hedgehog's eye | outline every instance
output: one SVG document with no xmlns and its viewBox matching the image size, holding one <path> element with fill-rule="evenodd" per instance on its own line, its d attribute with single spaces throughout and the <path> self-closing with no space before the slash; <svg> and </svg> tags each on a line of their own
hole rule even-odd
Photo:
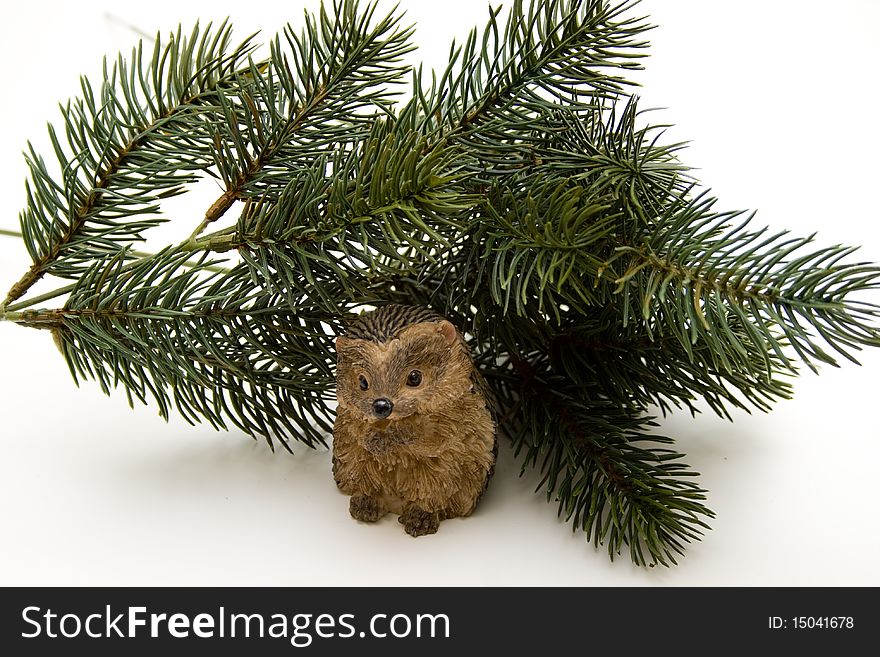
<svg viewBox="0 0 880 657">
<path fill-rule="evenodd" d="M 369 384 L 365 376 L 363 375 L 359 375 L 358 379 L 359 383 L 359 386 L 361 390 L 365 391 L 369 388 Z"/>
<path fill-rule="evenodd" d="M 420 385 L 422 381 L 422 373 L 418 370 L 412 370 L 409 374 L 407 378 L 407 385 L 412 387 L 416 387 Z"/>
</svg>

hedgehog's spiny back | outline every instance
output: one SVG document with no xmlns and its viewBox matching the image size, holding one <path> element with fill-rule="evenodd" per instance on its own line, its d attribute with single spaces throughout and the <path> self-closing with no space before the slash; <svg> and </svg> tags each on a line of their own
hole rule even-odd
<svg viewBox="0 0 880 657">
<path fill-rule="evenodd" d="M 440 321 L 445 318 L 428 308 L 395 304 L 388 304 L 361 315 L 350 321 L 346 327 L 346 337 L 373 341 L 383 343 L 392 339 L 406 326 L 423 322 Z"/>
</svg>

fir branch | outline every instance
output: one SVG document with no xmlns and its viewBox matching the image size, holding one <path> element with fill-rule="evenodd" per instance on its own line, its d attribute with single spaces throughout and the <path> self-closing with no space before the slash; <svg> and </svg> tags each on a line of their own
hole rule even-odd
<svg viewBox="0 0 880 657">
<path fill-rule="evenodd" d="M 241 74 L 235 92 L 221 96 L 220 108 L 223 118 L 214 142 L 215 166 L 226 190 L 209 208 L 196 234 L 221 216 L 238 200 L 277 196 L 297 170 L 310 167 L 320 158 L 359 142 L 367 136 L 377 115 L 390 113 L 396 94 L 392 87 L 402 82 L 408 66 L 402 63 L 402 57 L 412 49 L 409 40 L 413 29 L 400 26 L 401 17 L 393 13 L 373 23 L 377 2 L 369 2 L 362 11 L 358 0 L 334 0 L 332 14 L 328 14 L 322 3 L 317 17 L 306 12 L 304 26 L 299 35 L 289 24 L 284 31 L 285 48 L 279 35 L 271 44 L 271 54 L 264 71 L 255 65 Z"/>
<path fill-rule="evenodd" d="M 330 430 L 333 377 L 331 344 L 324 327 L 337 320 L 304 303 L 293 309 L 254 286 L 243 265 L 223 274 L 208 274 L 205 256 L 199 264 L 179 273 L 190 254 L 166 250 L 133 266 L 125 264 L 124 253 L 93 266 L 76 285 L 62 310 L 27 310 L 19 314 L 19 323 L 52 330 L 76 380 L 94 378 L 106 393 L 121 385 L 130 402 L 154 400 L 162 417 L 167 417 L 173 405 L 189 423 L 206 421 L 216 428 L 226 428 L 229 422 L 249 435 L 266 437 L 271 447 L 277 438 L 288 451 L 291 438 L 312 446 L 324 443 L 324 432 Z"/>
<path fill-rule="evenodd" d="M 880 331 L 877 327 L 880 306 L 860 299 L 864 294 L 880 288 L 880 267 L 867 263 L 845 261 L 856 249 L 836 245 L 812 251 L 806 248 L 814 238 L 787 238 L 787 232 L 768 234 L 768 230 L 748 231 L 751 217 L 730 225 L 741 213 L 714 213 L 715 199 L 701 195 L 658 220 L 639 246 L 620 247 L 612 263 L 622 261 L 624 268 L 616 280 L 624 312 L 623 323 L 642 320 L 656 327 L 656 332 L 674 334 L 691 355 L 691 346 L 701 339 L 711 346 L 715 368 L 731 371 L 750 359 L 754 349 L 765 354 L 766 372 L 772 371 L 769 361 L 771 353 L 793 372 L 796 364 L 785 350 L 786 344 L 814 371 L 817 363 L 838 364 L 819 341 L 856 363 L 853 353 L 865 345 L 880 346 Z M 732 326 L 742 327 L 742 332 L 733 331 Z"/>
<path fill-rule="evenodd" d="M 603 246 L 620 217 L 603 200 L 581 187 L 551 179 L 532 184 L 519 193 L 500 190 L 490 196 L 484 208 L 483 218 L 473 236 L 472 247 L 485 254 L 491 254 L 491 263 L 480 269 L 478 280 L 488 285 L 494 302 L 500 305 L 504 314 L 509 310 L 524 315 L 531 299 L 538 299 L 537 311 L 554 313 L 558 318 L 561 307 L 568 303 L 588 307 L 596 304 L 594 280 L 601 274 L 604 263 L 602 256 Z"/>
<path fill-rule="evenodd" d="M 685 147 L 683 143 L 664 144 L 660 141 L 667 126 L 640 122 L 647 112 L 638 109 L 638 96 L 630 96 L 624 100 L 604 101 L 591 113 L 576 113 L 566 109 L 557 110 L 533 141 L 532 164 L 516 174 L 527 179 L 556 178 L 585 187 L 595 196 L 607 199 L 620 213 L 619 232 L 625 237 L 638 233 L 655 218 L 664 214 L 670 206 L 678 203 L 690 193 L 695 183 L 688 174 L 689 168 L 678 159 L 678 153 Z"/>
<path fill-rule="evenodd" d="M 501 428 L 513 438 L 524 468 L 537 467 L 561 514 L 614 556 L 626 549 L 637 564 L 670 564 L 705 527 L 704 491 L 646 414 L 650 407 L 699 409 L 699 398 L 724 417 L 733 408 L 768 410 L 773 400 L 789 397 L 797 361 L 834 363 L 833 350 L 849 358 L 863 345 L 880 345 L 879 307 L 865 298 L 879 287 L 880 267 L 851 261 L 852 248 L 809 249 L 812 239 L 752 230 L 740 213 L 717 213 L 677 157 L 682 144 L 661 144 L 662 128 L 646 122 L 622 74 L 640 66 L 647 22 L 632 16 L 633 3 L 596 0 L 515 0 L 505 22 L 492 9 L 488 26 L 451 51 L 450 65 L 430 82 L 417 70 L 411 102 L 395 105 L 411 33 L 396 13 L 376 19 L 376 2 L 337 1 L 272 40 L 266 61 L 253 61 L 251 40 L 230 52 L 228 28 L 173 35 L 169 43 L 106 67 L 99 89 L 84 80 L 82 97 L 63 108 L 63 130 L 50 130 L 59 176 L 30 148 L 27 206 L 22 214 L 22 237 L 35 263 L 0 305 L 0 319 L 52 331 L 76 379 L 93 378 L 107 391 L 122 387 L 131 402 L 153 400 L 166 418 L 175 407 L 185 418 L 289 443 L 322 444 L 331 426 L 334 357 L 331 338 L 346 313 L 362 304 L 394 301 L 435 307 L 463 330 L 498 397 Z M 207 173 L 224 186 L 187 241 L 152 255 L 131 248 L 161 221 L 159 205 Z M 71 285 L 19 301 L 45 273 L 75 280 Z M 236 224 L 205 232 L 239 200 L 245 203 Z M 234 252 L 236 266 L 213 262 L 212 257 Z M 67 294 L 61 308 L 39 307 Z"/>
<path fill-rule="evenodd" d="M 152 55 L 145 60 L 142 43 L 133 52 L 130 62 L 120 56 L 109 68 L 106 63 L 98 91 L 85 77 L 81 80 L 83 96 L 62 107 L 66 145 L 51 124 L 48 131 L 62 176 L 61 183 L 31 145 L 26 158 L 32 179 L 27 185 L 27 206 L 21 215 L 22 234 L 34 264 L 8 292 L 6 305 L 20 298 L 46 273 L 74 280 L 90 267 L 92 261 L 117 252 L 125 245 L 142 239 L 142 232 L 164 221 L 158 214 L 160 200 L 183 192 L 183 186 L 195 180 L 195 172 L 210 165 L 210 133 L 203 115 L 204 107 L 216 101 L 218 90 L 232 80 L 232 72 L 253 49 L 250 38 L 229 53 L 231 30 L 224 22 L 217 31 L 195 27 L 187 38 L 178 30 L 165 45 L 158 37 Z"/>
<path fill-rule="evenodd" d="M 479 197 L 469 193 L 457 164 L 458 149 L 446 145 L 428 149 L 426 138 L 410 133 L 398 133 L 392 123 L 378 122 L 371 135 L 351 153 L 338 153 L 333 160 L 320 160 L 292 177 L 276 203 L 262 201 L 252 204 L 240 218 L 234 235 L 228 235 L 228 248 L 237 248 L 259 284 L 280 294 L 312 295 L 340 312 L 344 303 L 367 296 L 367 286 L 382 278 L 394 277 L 417 269 L 421 263 L 441 261 L 468 225 L 468 217 Z M 325 295 L 323 282 L 338 281 L 347 292 L 342 298 Z"/>
<path fill-rule="evenodd" d="M 693 184 L 676 155 L 682 144 L 659 144 L 663 126 L 649 125 L 637 128 L 637 98 L 629 97 L 620 113 L 614 103 L 582 116 L 568 110 L 557 110 L 545 129 L 530 142 L 534 162 L 510 175 L 495 178 L 469 240 L 471 262 L 478 271 L 475 281 L 461 282 L 467 287 L 485 280 L 490 287 L 494 302 L 521 315 L 525 313 L 532 297 L 538 300 L 536 311 L 553 313 L 558 320 L 564 306 L 588 315 L 594 307 L 613 303 L 614 288 L 604 278 L 615 249 L 648 231 L 657 217 L 685 205 Z M 492 253 L 491 268 L 485 263 L 484 253 Z"/>
<path fill-rule="evenodd" d="M 610 71 L 639 69 L 640 50 L 648 45 L 640 36 L 650 28 L 643 18 L 630 17 L 634 2 L 609 3 L 605 0 L 537 0 L 525 6 L 522 0 L 514 0 L 503 24 L 498 20 L 500 9 L 490 11 L 490 20 L 480 35 L 475 28 L 460 49 L 453 42 L 449 66 L 426 92 L 420 74 L 415 75 L 413 101 L 401 113 L 402 118 L 427 133 L 440 131 L 459 141 L 477 156 L 479 162 L 472 164 L 481 175 L 503 173 L 520 168 L 529 162 L 529 134 L 544 122 L 547 115 L 563 105 L 575 111 L 593 112 L 599 99 L 616 96 L 632 83 Z"/>
<path fill-rule="evenodd" d="M 563 377 L 552 374 L 537 361 L 526 361 L 513 356 L 506 365 L 486 371 L 503 406 L 507 408 L 505 430 L 514 442 L 516 453 L 523 452 L 523 471 L 527 466 L 538 467 L 543 477 L 537 488 L 546 488 L 548 500 L 558 501 L 558 514 L 572 523 L 573 529 L 581 529 L 595 546 L 605 545 L 611 560 L 626 547 L 633 562 L 639 565 L 676 565 L 676 554 L 683 555 L 685 543 L 699 539 L 703 530 L 709 528 L 704 519 L 715 515 L 702 504 L 706 492 L 691 479 L 698 475 L 680 461 L 682 455 L 659 445 L 670 444 L 672 439 L 645 433 L 656 426 L 649 418 L 608 401 L 590 398 Z"/>
<path fill-rule="evenodd" d="M 749 367 L 726 370 L 715 367 L 711 345 L 701 340 L 687 351 L 675 337 L 669 335 L 650 337 L 645 333 L 635 333 L 631 329 L 622 334 L 617 324 L 600 317 L 596 321 L 561 330 L 551 337 L 547 351 L 552 369 L 583 386 L 590 383 L 603 398 L 625 400 L 634 407 L 656 406 L 665 413 L 683 406 L 693 413 L 700 411 L 695 401 L 702 399 L 719 416 L 732 420 L 728 408 L 736 408 L 749 412 L 753 408 L 767 412 L 774 401 L 792 397 L 791 383 L 776 374 L 785 371 L 778 359 L 772 355 L 771 375 L 766 372 L 765 354 L 742 336 L 742 329 L 736 329 L 749 349 Z M 732 315 L 728 321 L 731 326 L 736 326 Z"/>
</svg>

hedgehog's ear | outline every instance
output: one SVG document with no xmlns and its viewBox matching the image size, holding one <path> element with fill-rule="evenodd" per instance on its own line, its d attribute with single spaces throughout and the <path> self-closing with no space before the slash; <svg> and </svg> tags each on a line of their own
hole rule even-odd
<svg viewBox="0 0 880 657">
<path fill-rule="evenodd" d="M 344 336 L 337 336 L 335 343 L 337 352 L 343 351 L 353 346 L 356 341 L 352 339 Z"/>
<path fill-rule="evenodd" d="M 438 331 L 444 338 L 448 344 L 452 344 L 456 338 L 457 334 L 457 331 L 453 324 L 447 320 L 438 321 Z"/>
</svg>

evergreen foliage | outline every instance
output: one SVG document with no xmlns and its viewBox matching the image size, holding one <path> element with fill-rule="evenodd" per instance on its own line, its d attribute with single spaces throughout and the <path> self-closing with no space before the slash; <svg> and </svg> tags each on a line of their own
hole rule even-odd
<svg viewBox="0 0 880 657">
<path fill-rule="evenodd" d="M 271 40 L 264 59 L 254 36 L 235 46 L 227 23 L 174 34 L 106 63 L 100 81 L 82 80 L 82 96 L 62 106 L 60 128 L 49 127 L 53 152 L 46 159 L 28 146 L 27 204 L 20 217 L 22 237 L 34 263 L 0 303 L 1 319 L 52 331 L 76 380 L 93 379 L 106 391 L 122 387 L 131 402 L 155 403 L 164 417 L 176 409 L 185 419 L 265 437 L 269 443 L 323 445 L 333 419 L 335 357 L 332 339 L 346 315 L 365 305 L 394 301 L 431 306 L 467 331 L 478 363 L 497 395 L 501 431 L 510 437 L 524 469 L 538 468 L 546 495 L 573 526 L 614 556 L 626 550 L 637 565 L 670 564 L 709 525 L 704 491 L 667 438 L 656 435 L 650 409 L 695 408 L 699 398 L 724 417 L 732 407 L 768 411 L 774 400 L 789 397 L 797 364 L 831 364 L 879 341 L 878 307 L 866 297 L 880 285 L 880 267 L 852 260 L 851 247 L 812 247 L 812 237 L 799 238 L 754 227 L 751 215 L 717 210 L 678 158 L 681 145 L 661 143 L 662 127 L 647 121 L 625 75 L 642 64 L 649 25 L 632 3 L 609 0 L 514 0 L 507 13 L 492 9 L 488 23 L 450 51 L 450 66 L 434 74 L 406 67 L 412 34 L 398 13 L 378 17 L 375 3 L 337 0 Z M 220 182 L 224 192 L 196 219 L 191 237 L 152 255 L 134 249 L 162 221 L 162 201 L 190 189 L 207 175 Z M 28 297 L 31 287 L 45 275 L 73 281 L 54 292 Z M 232 207 L 240 214 L 233 226 L 209 230 Z M 56 309 L 41 305 L 67 295 Z"/>
</svg>

